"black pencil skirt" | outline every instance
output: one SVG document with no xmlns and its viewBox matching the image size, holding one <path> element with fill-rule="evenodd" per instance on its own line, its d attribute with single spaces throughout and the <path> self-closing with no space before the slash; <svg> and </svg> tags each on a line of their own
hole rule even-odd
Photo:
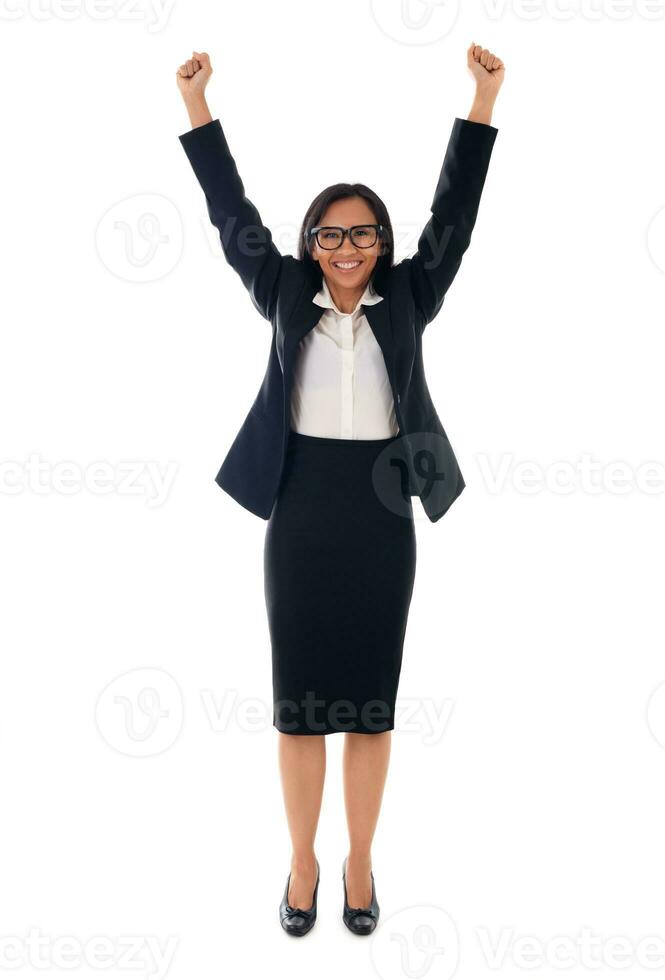
<svg viewBox="0 0 665 980">
<path fill-rule="evenodd" d="M 416 543 L 411 497 L 404 491 L 397 436 L 384 439 L 360 440 L 309 436 L 291 429 L 279 492 L 266 529 L 264 551 L 265 596 L 272 651 L 273 725 L 281 732 L 300 735 L 352 732 L 374 734 L 393 729 L 396 699 L 408 613 L 415 579 Z"/>
</svg>

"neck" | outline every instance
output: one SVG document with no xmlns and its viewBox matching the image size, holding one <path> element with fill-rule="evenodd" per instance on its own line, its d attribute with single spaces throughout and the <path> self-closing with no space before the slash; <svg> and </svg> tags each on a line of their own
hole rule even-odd
<svg viewBox="0 0 665 980">
<path fill-rule="evenodd" d="M 364 293 L 367 284 L 357 287 L 347 288 L 341 287 L 326 280 L 330 294 L 335 304 L 340 311 L 344 313 L 352 313 L 361 297 Z"/>
</svg>

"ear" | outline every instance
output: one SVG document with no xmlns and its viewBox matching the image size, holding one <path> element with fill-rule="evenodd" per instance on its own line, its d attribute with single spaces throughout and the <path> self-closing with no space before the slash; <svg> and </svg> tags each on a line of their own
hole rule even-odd
<svg viewBox="0 0 665 980">
<path fill-rule="evenodd" d="M 316 261 L 315 248 L 316 250 L 316 243 L 315 239 L 309 239 L 305 238 L 304 243 L 304 252 L 312 259 Z"/>
<path fill-rule="evenodd" d="M 379 255 L 385 255 L 389 248 L 389 242 L 387 237 L 387 233 L 385 230 L 381 235 L 380 240 L 381 246 Z"/>
</svg>

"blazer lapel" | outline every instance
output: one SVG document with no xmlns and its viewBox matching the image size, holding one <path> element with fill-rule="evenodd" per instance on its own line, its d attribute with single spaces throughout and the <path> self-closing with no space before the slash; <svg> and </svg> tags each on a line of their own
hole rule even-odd
<svg viewBox="0 0 665 980">
<path fill-rule="evenodd" d="M 383 354 L 389 378 L 392 382 L 394 378 L 393 364 L 394 350 L 391 321 L 389 313 L 388 297 L 384 297 L 381 302 L 370 305 L 361 304 L 365 315 Z"/>
</svg>

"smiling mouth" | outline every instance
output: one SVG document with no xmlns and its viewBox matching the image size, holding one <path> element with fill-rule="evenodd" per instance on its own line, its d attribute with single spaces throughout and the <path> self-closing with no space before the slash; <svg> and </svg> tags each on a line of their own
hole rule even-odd
<svg viewBox="0 0 665 980">
<path fill-rule="evenodd" d="M 331 263 L 333 266 L 341 271 L 352 271 L 361 265 L 361 260 L 354 260 L 352 261 L 336 261 Z"/>
</svg>

